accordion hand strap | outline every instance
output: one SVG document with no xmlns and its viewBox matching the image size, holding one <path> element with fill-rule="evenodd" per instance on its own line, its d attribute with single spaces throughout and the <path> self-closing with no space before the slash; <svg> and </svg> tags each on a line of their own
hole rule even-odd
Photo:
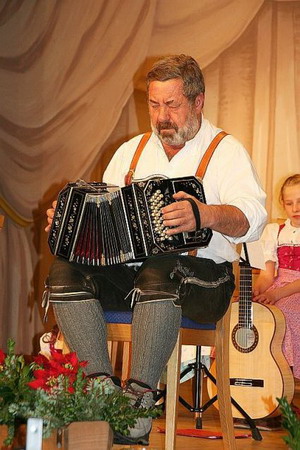
<svg viewBox="0 0 300 450">
<path fill-rule="evenodd" d="M 151 135 L 151 132 L 146 132 L 143 136 L 135 152 L 128 172 L 125 176 L 125 184 L 126 186 L 131 184 L 139 158 Z"/>
</svg>

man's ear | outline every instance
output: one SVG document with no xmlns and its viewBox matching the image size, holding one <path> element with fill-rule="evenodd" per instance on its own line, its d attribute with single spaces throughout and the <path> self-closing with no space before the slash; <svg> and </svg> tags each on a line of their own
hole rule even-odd
<svg viewBox="0 0 300 450">
<path fill-rule="evenodd" d="M 195 100 L 195 107 L 201 112 L 204 106 L 204 103 L 205 95 L 206 94 L 202 93 L 198 95 Z"/>
</svg>

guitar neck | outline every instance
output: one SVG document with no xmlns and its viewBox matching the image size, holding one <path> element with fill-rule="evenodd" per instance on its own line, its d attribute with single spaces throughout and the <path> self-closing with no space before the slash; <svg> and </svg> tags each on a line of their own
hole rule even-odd
<svg viewBox="0 0 300 450">
<path fill-rule="evenodd" d="M 251 328 L 253 324 L 253 319 L 252 296 L 252 270 L 251 266 L 244 264 L 240 264 L 240 283 L 239 306 L 239 312 L 238 323 L 241 328 Z"/>
</svg>

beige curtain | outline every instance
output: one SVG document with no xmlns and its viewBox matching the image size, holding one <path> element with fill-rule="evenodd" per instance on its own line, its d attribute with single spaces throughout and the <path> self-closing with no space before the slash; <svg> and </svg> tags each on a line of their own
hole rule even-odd
<svg viewBox="0 0 300 450">
<path fill-rule="evenodd" d="M 95 179 L 100 177 L 113 152 L 121 142 L 134 134 L 149 129 L 143 78 L 154 57 L 168 53 L 188 53 L 196 58 L 204 70 L 207 88 L 205 115 L 214 122 L 239 138 L 249 150 L 268 195 L 268 210 L 272 218 L 280 214 L 275 195 L 282 178 L 299 170 L 299 87 L 296 81 L 299 73 L 300 1 L 226 0 L 195 1 L 191 0 L 69 0 L 46 1 L 22 0 L 1 0 L 0 5 L 0 151 L 1 213 L 5 215 L 5 223 L 0 235 L 1 266 L 0 285 L 0 347 L 4 346 L 9 336 L 17 340 L 17 350 L 30 353 L 44 328 L 49 329 L 55 320 L 51 315 L 47 324 L 42 324 L 40 302 L 45 279 L 52 259 L 47 246 L 47 237 L 43 230 L 45 226 L 45 211 L 65 182 L 79 178 Z"/>
</svg>

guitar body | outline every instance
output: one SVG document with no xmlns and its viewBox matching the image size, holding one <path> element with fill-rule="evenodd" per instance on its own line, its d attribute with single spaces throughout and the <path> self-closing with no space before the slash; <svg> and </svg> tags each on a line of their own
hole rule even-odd
<svg viewBox="0 0 300 450">
<path fill-rule="evenodd" d="M 262 418 L 268 416 L 275 416 L 280 414 L 279 405 L 276 398 L 287 397 L 288 403 L 292 400 L 294 392 L 294 380 L 292 372 L 282 352 L 282 346 L 285 330 L 285 319 L 283 313 L 275 306 L 262 304 L 251 301 L 251 310 L 247 308 L 247 314 L 251 315 L 252 325 L 243 327 L 239 321 L 241 313 L 241 307 L 238 302 L 232 303 L 231 319 L 230 323 L 231 337 L 229 345 L 229 364 L 231 396 L 252 419 Z M 208 377 L 207 384 L 208 393 L 210 398 L 214 397 L 217 393 L 217 387 Z M 233 417 L 238 418 L 245 417 L 232 405 Z M 215 362 L 209 371 L 216 377 L 215 370 Z M 218 408 L 217 401 L 213 404 Z"/>
</svg>

